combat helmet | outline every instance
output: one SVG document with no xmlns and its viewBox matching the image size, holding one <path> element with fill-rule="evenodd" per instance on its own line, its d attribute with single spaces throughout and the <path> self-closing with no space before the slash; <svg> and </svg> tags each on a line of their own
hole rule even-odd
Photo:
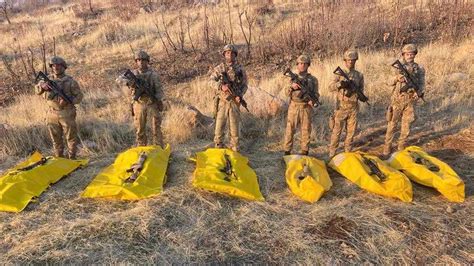
<svg viewBox="0 0 474 266">
<path fill-rule="evenodd" d="M 138 52 L 137 52 L 134 59 L 137 60 L 142 59 L 140 60 L 145 60 L 150 61 L 150 57 L 145 51 L 141 50 Z"/>
<path fill-rule="evenodd" d="M 414 44 L 409 44 L 405 45 L 402 49 L 402 54 L 407 53 L 413 53 L 417 54 L 418 50 L 417 51 L 417 46 Z"/>
<path fill-rule="evenodd" d="M 64 59 L 58 56 L 54 56 L 50 58 L 49 63 L 49 67 L 51 68 L 53 64 L 61 65 L 66 69 L 68 68 L 67 64 Z"/>
<path fill-rule="evenodd" d="M 309 56 L 304 54 L 302 55 L 300 55 L 297 59 L 297 63 L 304 63 L 309 65 L 311 64 L 311 60 Z"/>
<path fill-rule="evenodd" d="M 348 50 L 344 53 L 343 58 L 345 60 L 358 60 L 358 52 L 354 50 Z"/>
<path fill-rule="evenodd" d="M 234 53 L 236 57 L 238 55 L 238 51 L 236 47 L 235 46 L 231 44 L 226 44 L 228 45 L 225 45 L 222 51 L 223 56 L 226 51 L 230 51 Z"/>
</svg>

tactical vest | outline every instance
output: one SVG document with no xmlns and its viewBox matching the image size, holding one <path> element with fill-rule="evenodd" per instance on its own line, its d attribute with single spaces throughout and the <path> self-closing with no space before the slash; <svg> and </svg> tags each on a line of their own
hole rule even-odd
<svg viewBox="0 0 474 266">
<path fill-rule="evenodd" d="M 56 78 L 53 74 L 48 77 L 53 81 L 63 90 L 64 94 L 70 98 L 71 100 L 74 96 L 73 97 L 72 87 L 72 82 L 74 82 L 71 76 L 65 75 L 64 76 L 60 78 Z M 70 104 L 68 103 L 64 106 L 60 106 L 59 103 L 60 95 L 52 91 L 45 91 L 44 96 L 47 100 L 48 106 L 55 110 L 59 110 L 71 108 L 74 108 L 74 104 Z"/>
<path fill-rule="evenodd" d="M 342 109 L 346 109 L 357 108 L 358 106 L 358 98 L 357 93 L 354 93 L 349 97 L 346 96 L 346 90 L 344 89 L 340 89 L 337 94 L 337 98 L 339 106 Z M 361 75 L 358 71 L 354 70 L 350 71 L 348 69 L 344 69 L 345 74 L 346 73 L 350 80 L 352 80 L 356 86 L 360 88 L 361 84 Z M 339 77 L 339 80 L 343 80 L 345 78 Z"/>
<path fill-rule="evenodd" d="M 138 100 L 138 102 L 143 103 L 150 103 L 154 101 L 153 96 L 154 96 L 155 92 L 152 81 L 152 76 L 153 72 L 150 68 L 145 72 L 141 72 L 137 70 L 132 70 L 135 75 L 140 81 L 142 86 L 149 89 L 149 90 L 153 95 L 152 94 L 151 96 L 146 93 L 141 94 L 141 95 Z M 136 88 L 132 87 L 131 92 L 131 93 L 132 99 L 136 93 L 137 93 Z"/>
<path fill-rule="evenodd" d="M 311 90 L 315 88 L 312 88 L 313 85 L 312 80 L 313 80 L 311 74 L 307 73 L 306 72 L 305 76 L 301 76 L 299 73 L 298 75 L 304 88 Z M 301 95 L 301 91 L 299 90 L 292 90 L 290 94 L 290 97 L 291 101 L 299 103 L 303 103 L 306 102 L 303 97 L 298 97 Z"/>
</svg>

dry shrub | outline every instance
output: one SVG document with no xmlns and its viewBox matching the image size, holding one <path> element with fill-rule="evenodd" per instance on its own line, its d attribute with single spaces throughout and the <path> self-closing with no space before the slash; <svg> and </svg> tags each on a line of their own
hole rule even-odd
<svg viewBox="0 0 474 266">
<path fill-rule="evenodd" d="M 266 60 L 286 54 L 299 54 L 304 52 L 316 55 L 319 57 L 341 52 L 351 47 L 370 49 L 376 49 L 393 47 L 397 49 L 400 45 L 411 42 L 420 44 L 440 39 L 458 40 L 470 35 L 472 23 L 473 5 L 468 1 L 445 2 L 441 3 L 434 2 L 426 3 L 414 1 L 409 4 L 402 2 L 396 2 L 391 6 L 373 1 L 358 1 L 357 3 L 347 2 L 333 2 L 321 3 L 315 2 L 306 4 L 307 9 L 291 15 L 280 23 L 276 25 L 265 23 L 265 19 L 272 21 L 276 19 L 260 18 L 259 28 L 262 32 L 255 46 L 257 56 L 257 60 Z M 281 18 L 286 16 L 280 13 Z"/>
<path fill-rule="evenodd" d="M 212 119 L 208 117 L 204 117 L 199 111 L 188 106 L 180 104 L 171 104 L 168 110 L 166 111 L 162 125 L 163 133 L 166 136 L 164 140 L 168 143 L 172 143 L 176 144 L 186 142 L 193 138 L 195 138 L 198 136 L 203 136 L 203 129 L 204 131 L 212 124 Z"/>
</svg>

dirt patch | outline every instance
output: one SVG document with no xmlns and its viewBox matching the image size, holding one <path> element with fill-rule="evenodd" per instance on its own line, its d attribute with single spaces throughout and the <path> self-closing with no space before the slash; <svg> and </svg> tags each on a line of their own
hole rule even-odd
<svg viewBox="0 0 474 266">
<path fill-rule="evenodd" d="M 454 150 L 454 155 L 459 154 L 459 151 L 470 154 L 474 154 L 474 126 L 465 129 L 456 134 L 443 136 L 428 144 L 429 148 L 434 150 L 444 148 L 444 149 L 448 148 Z"/>
<path fill-rule="evenodd" d="M 350 239 L 351 235 L 356 229 L 356 223 L 351 220 L 341 216 L 334 216 L 326 222 L 324 224 L 322 227 L 311 226 L 307 226 L 304 231 L 305 234 L 316 235 L 316 234 L 320 236 L 324 239 L 331 240 L 344 240 L 346 241 Z"/>
</svg>

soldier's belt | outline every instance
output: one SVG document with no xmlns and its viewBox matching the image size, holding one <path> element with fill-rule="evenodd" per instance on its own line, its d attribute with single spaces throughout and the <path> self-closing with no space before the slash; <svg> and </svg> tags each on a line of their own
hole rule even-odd
<svg viewBox="0 0 474 266">
<path fill-rule="evenodd" d="M 339 106 L 340 108 L 338 109 L 343 109 L 345 110 L 350 109 L 357 108 L 358 104 L 357 102 L 340 102 L 340 106 Z"/>
<path fill-rule="evenodd" d="M 74 105 L 68 105 L 64 107 L 55 107 L 49 106 L 49 108 L 51 111 L 55 111 L 56 112 L 70 110 L 74 109 Z"/>
<path fill-rule="evenodd" d="M 300 106 L 298 105 L 307 105 L 308 103 L 309 102 L 301 101 L 302 102 L 298 101 L 292 100 L 291 99 L 290 104 L 296 105 Z"/>
</svg>

